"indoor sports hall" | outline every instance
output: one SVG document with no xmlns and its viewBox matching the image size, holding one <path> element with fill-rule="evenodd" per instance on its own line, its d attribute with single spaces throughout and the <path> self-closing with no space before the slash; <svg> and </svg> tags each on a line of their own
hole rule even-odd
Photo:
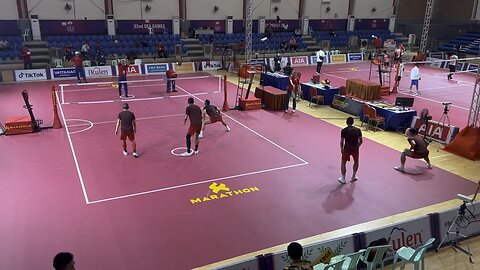
<svg viewBox="0 0 480 270">
<path fill-rule="evenodd" d="M 421 265 L 426 269 L 477 269 L 479 246 L 480 135 L 479 43 L 480 37 L 478 0 L 465 0 L 455 4 L 439 0 L 264 0 L 222 1 L 206 0 L 152 1 L 94 0 L 84 1 L 20 0 L 0 3 L 0 178 L 0 269 L 238 269 L 261 270 L 302 269 L 393 269 L 406 262 L 408 270 Z M 355 136 L 356 150 L 348 150 L 347 122 L 354 119 L 350 130 L 361 131 L 361 144 Z M 304 246 L 298 261 L 286 248 L 294 241 Z M 356 152 L 358 156 L 358 173 L 351 175 Z M 134 119 L 124 120 L 125 111 L 134 113 Z M 200 116 L 204 129 L 194 122 Z M 427 155 L 418 153 L 424 144 Z M 294 268 L 300 261 L 308 266 Z M 204 115 L 191 113 L 198 108 Z M 346 175 L 340 168 L 346 162 Z"/>
</svg>

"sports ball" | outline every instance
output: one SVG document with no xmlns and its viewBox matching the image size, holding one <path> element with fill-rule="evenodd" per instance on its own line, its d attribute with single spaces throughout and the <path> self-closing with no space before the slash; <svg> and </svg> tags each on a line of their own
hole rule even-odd
<svg viewBox="0 0 480 270">
<path fill-rule="evenodd" d="M 31 55 L 31 52 L 29 51 L 28 50 L 27 55 Z"/>
<path fill-rule="evenodd" d="M 117 44 L 120 42 L 118 40 L 114 40 L 114 43 Z"/>
</svg>

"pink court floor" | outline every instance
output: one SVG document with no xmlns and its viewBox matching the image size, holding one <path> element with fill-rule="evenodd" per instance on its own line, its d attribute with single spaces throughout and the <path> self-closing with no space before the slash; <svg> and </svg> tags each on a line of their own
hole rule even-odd
<svg viewBox="0 0 480 270">
<path fill-rule="evenodd" d="M 75 254 L 77 269 L 189 269 L 265 248 L 453 199 L 456 193 L 471 194 L 475 185 L 467 180 L 435 167 L 428 171 L 422 161 L 408 160 L 408 165 L 424 170 L 424 174 L 415 176 L 397 173 L 392 167 L 398 164 L 399 152 L 367 139 L 362 147 L 359 182 L 338 185 L 340 153 L 338 145 L 340 128 L 300 112 L 286 114 L 281 111 L 228 111 L 223 116 L 233 131 L 227 133 L 221 124 L 209 125 L 200 143 L 199 154 L 187 158 L 176 155 L 184 151 L 186 127 L 183 120 L 188 95 L 192 95 L 200 106 L 206 98 L 218 107 L 222 107 L 223 93 L 218 92 L 218 80 L 204 78 L 205 74 L 197 73 L 195 79 L 178 80 L 176 93 L 166 94 L 164 82 L 143 83 L 129 89 L 134 98 L 128 100 L 131 109 L 136 115 L 138 126 L 136 135 L 140 157 L 123 156 L 118 138 L 114 133 L 116 118 L 123 102 L 110 83 L 64 87 L 65 103 L 61 105 L 60 116 L 65 128 L 44 130 L 34 134 L 0 137 L 1 161 L 0 202 L 0 249 L 0 269 L 50 268 L 53 255 L 60 251 L 69 251 Z M 441 70 L 423 67 L 422 72 L 421 92 L 415 101 L 415 109 L 429 108 L 434 118 L 439 118 L 443 110 L 442 100 L 452 100 L 451 123 L 464 128 L 473 86 L 473 77 L 468 74 L 455 75 L 456 81 L 447 81 Z M 36 117 L 44 120 L 46 127 L 52 122 L 52 113 L 50 88 L 59 82 L 36 82 L 32 83 L 8 83 L 0 85 L 0 122 L 11 116 L 27 115 L 20 92 L 27 88 Z M 368 78 L 368 63 L 324 66 L 323 75 L 331 80 L 333 85 L 343 85 L 346 78 Z M 305 82 L 315 72 L 313 67 L 299 67 Z M 228 84 L 229 104 L 233 108 L 236 85 Z M 408 95 L 408 82 L 403 80 L 400 95 Z M 153 79 L 139 76 L 129 80 Z M 96 81 L 113 81 L 109 78 Z"/>
</svg>

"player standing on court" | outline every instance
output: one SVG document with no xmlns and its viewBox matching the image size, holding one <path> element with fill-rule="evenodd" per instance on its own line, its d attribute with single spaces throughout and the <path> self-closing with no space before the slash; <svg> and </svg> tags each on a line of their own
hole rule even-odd
<svg viewBox="0 0 480 270">
<path fill-rule="evenodd" d="M 346 174 L 346 162 L 350 160 L 350 156 L 352 156 L 354 161 L 353 168 L 353 173 L 351 179 L 352 182 L 358 180 L 358 178 L 356 175 L 359 165 L 359 148 L 363 142 L 361 130 L 353 125 L 354 121 L 353 117 L 348 117 L 346 121 L 347 127 L 341 130 L 341 141 L 340 143 L 342 156 L 341 167 L 341 172 L 342 176 L 337 180 L 342 184 L 346 184 L 345 180 Z"/>
<path fill-rule="evenodd" d="M 326 55 L 322 48 L 320 48 L 320 50 L 316 52 L 316 58 L 317 64 L 316 71 L 319 75 L 320 74 L 324 59 Z"/>
<path fill-rule="evenodd" d="M 450 60 L 448 64 L 449 69 L 450 73 L 448 74 L 447 79 L 449 80 L 453 79 L 452 76 L 455 71 L 456 71 L 456 67 L 458 59 L 458 56 L 456 54 L 452 52 L 453 53 L 449 53 L 449 60 Z"/>
<path fill-rule="evenodd" d="M 188 97 L 188 105 L 185 112 L 184 126 L 189 118 L 190 122 L 190 125 L 187 132 L 186 139 L 187 151 L 180 156 L 191 156 L 193 153 L 198 154 L 199 150 L 198 151 L 199 141 L 199 135 L 201 131 L 202 127 L 202 111 L 200 107 L 194 104 L 194 100 L 193 97 Z M 195 150 L 191 152 L 191 136 L 195 135 Z"/>
<path fill-rule="evenodd" d="M 220 110 L 215 106 L 210 104 L 210 102 L 207 98 L 204 103 L 205 103 L 205 107 L 203 109 L 203 119 L 202 128 L 199 135 L 199 139 L 203 137 L 203 133 L 205 129 L 206 124 L 210 124 L 218 122 L 221 122 L 225 127 L 227 132 L 231 131 L 230 130 L 229 126 L 227 124 L 223 119 L 221 115 Z M 208 119 L 207 117 L 208 114 Z"/>
<path fill-rule="evenodd" d="M 175 78 L 179 77 L 178 76 L 177 72 L 172 68 L 168 70 L 167 70 L 166 74 L 167 80 L 167 93 L 173 92 L 177 92 L 176 87 L 176 83 Z"/>
<path fill-rule="evenodd" d="M 123 153 L 124 155 L 128 155 L 126 143 L 126 139 L 128 138 L 132 144 L 133 151 L 133 155 L 136 159 L 138 156 L 136 149 L 135 135 L 136 131 L 136 123 L 135 116 L 129 109 L 129 104 L 124 102 L 123 107 L 123 111 L 119 113 L 115 130 L 115 135 L 119 134 L 118 133 L 119 127 L 121 128 L 121 132 L 120 139 L 122 141 Z"/>
<path fill-rule="evenodd" d="M 122 96 L 122 84 L 125 91 L 125 98 L 126 98 L 130 97 L 128 95 L 127 75 L 129 66 L 126 61 L 126 59 L 121 59 L 119 64 L 118 65 L 118 75 L 119 73 L 118 82 L 118 89 L 120 99 Z"/>
</svg>

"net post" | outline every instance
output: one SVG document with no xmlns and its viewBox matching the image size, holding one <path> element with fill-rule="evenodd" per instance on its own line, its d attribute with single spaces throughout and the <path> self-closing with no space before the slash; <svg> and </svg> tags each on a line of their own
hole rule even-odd
<svg viewBox="0 0 480 270">
<path fill-rule="evenodd" d="M 224 75 L 223 78 L 223 86 L 224 96 L 224 100 L 223 104 L 222 111 L 225 111 L 224 112 L 229 110 L 229 107 L 227 97 L 227 75 Z"/>
<path fill-rule="evenodd" d="M 61 95 L 61 104 L 62 104 L 66 103 L 64 101 L 64 86 L 62 85 L 60 85 Z"/>
<path fill-rule="evenodd" d="M 55 86 L 52 86 L 51 90 L 52 96 L 53 110 L 54 116 L 53 127 L 54 129 L 58 129 L 62 128 L 62 126 L 58 113 L 57 104 L 57 100 Z"/>
</svg>

